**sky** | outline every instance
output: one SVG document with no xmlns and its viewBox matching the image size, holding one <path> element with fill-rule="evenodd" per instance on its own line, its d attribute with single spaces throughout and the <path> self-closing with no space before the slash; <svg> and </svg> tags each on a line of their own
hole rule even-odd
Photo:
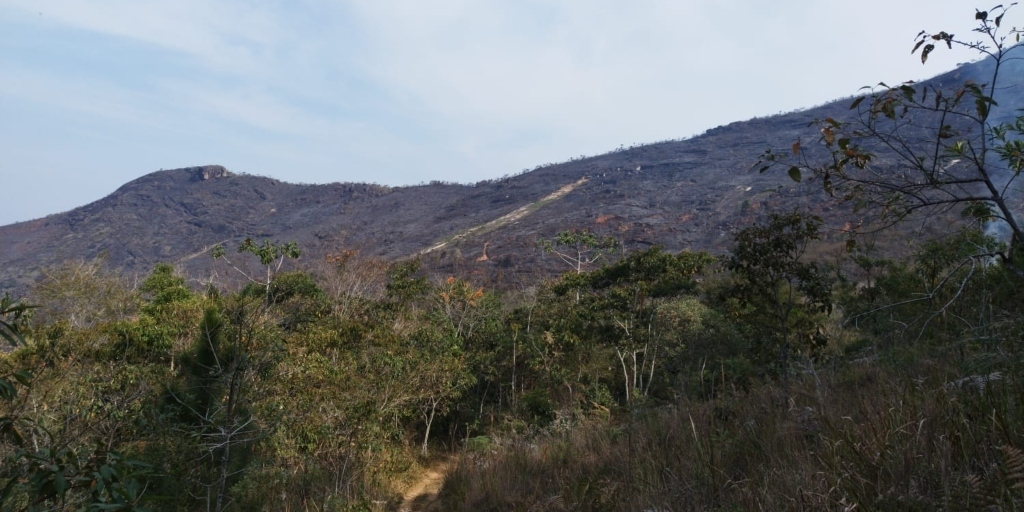
<svg viewBox="0 0 1024 512">
<path fill-rule="evenodd" d="M 861 86 L 931 77 L 976 57 L 964 51 L 934 51 L 925 67 L 910 51 L 918 31 L 970 34 L 975 6 L 962 0 L 861 0 L 855 3 L 818 0 L 319 0 L 0 0 L 0 226 L 62 212 L 104 197 L 128 181 L 157 170 L 211 164 L 294 183 L 367 182 L 398 186 L 439 180 L 472 183 L 579 156 L 601 154 L 622 146 L 689 137 L 730 122 L 805 108 L 857 93 Z"/>
</svg>

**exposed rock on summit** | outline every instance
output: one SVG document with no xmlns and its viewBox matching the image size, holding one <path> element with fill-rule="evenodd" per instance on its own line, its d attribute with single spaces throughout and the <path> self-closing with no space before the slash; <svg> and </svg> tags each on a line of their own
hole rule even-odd
<svg viewBox="0 0 1024 512">
<path fill-rule="evenodd" d="M 208 180 L 223 178 L 232 176 L 233 174 L 224 167 L 220 165 L 207 165 L 205 166 L 184 168 L 184 170 L 192 173 L 192 181 L 206 181 Z"/>
</svg>

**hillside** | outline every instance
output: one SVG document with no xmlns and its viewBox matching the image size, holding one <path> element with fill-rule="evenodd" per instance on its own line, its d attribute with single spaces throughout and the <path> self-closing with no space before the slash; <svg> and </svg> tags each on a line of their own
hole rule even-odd
<svg viewBox="0 0 1024 512">
<path fill-rule="evenodd" d="M 697 137 L 621 149 L 603 155 L 540 167 L 520 175 L 469 185 L 439 183 L 402 187 L 347 183 L 298 185 L 263 177 L 232 173 L 217 165 L 154 172 L 126 184 L 103 199 L 68 212 L 0 228 L 0 289 L 22 289 L 36 278 L 43 267 L 68 259 L 105 258 L 110 265 L 143 274 L 159 262 L 171 262 L 198 276 L 210 272 L 210 259 L 203 253 L 217 243 L 232 246 L 245 238 L 295 240 L 311 259 L 349 248 L 389 260 L 423 254 L 428 265 L 445 272 L 477 274 L 495 283 L 533 279 L 557 268 L 535 249 L 536 240 L 570 228 L 591 228 L 621 240 L 627 250 L 658 244 L 672 250 L 687 248 L 721 251 L 729 245 L 732 233 L 771 211 L 785 211 L 800 203 L 826 218 L 833 227 L 860 220 L 826 199 L 816 186 L 798 186 L 782 173 L 761 175 L 751 168 L 764 149 L 786 147 L 795 140 L 813 141 L 817 135 L 809 124 L 815 119 L 847 116 L 849 100 L 841 100 L 816 108 L 716 127 Z M 986 75 L 987 62 L 968 64 L 930 81 L 941 86 Z M 571 184 L 577 184 L 555 200 L 543 199 Z M 1003 74 L 1024 75 L 1014 61 Z M 1020 105 L 1001 105 L 1001 112 L 1013 113 Z"/>
<path fill-rule="evenodd" d="M 1024 167 L 1024 117 L 1013 126 L 992 125 L 1020 113 L 1022 66 L 1010 60 L 994 99 L 966 81 L 986 75 L 985 62 L 966 65 L 930 83 L 961 86 L 946 96 L 898 86 L 866 101 L 841 100 L 809 110 L 720 126 L 690 139 L 625 148 L 472 185 L 437 183 L 406 188 L 361 184 L 297 185 L 209 165 L 153 172 L 130 182 L 103 199 L 66 213 L 0 228 L 0 510 L 314 510 L 444 511 L 709 510 L 1023 510 L 1024 502 L 1024 221 L 1024 194 L 1015 182 Z M 569 230 L 580 227 L 622 241 L 622 253 L 561 273 L 577 254 Z M 1007 8 L 975 15 L 990 37 Z M 853 112 L 866 116 L 848 124 L 836 121 Z M 851 252 L 848 223 L 859 227 Z M 541 251 L 556 244 L 570 256 Z M 69 258 L 94 260 L 48 267 Z"/>
</svg>

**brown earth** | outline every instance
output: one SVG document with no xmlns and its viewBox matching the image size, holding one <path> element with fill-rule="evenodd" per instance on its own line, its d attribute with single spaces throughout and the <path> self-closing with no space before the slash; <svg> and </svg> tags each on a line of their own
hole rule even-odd
<svg viewBox="0 0 1024 512">
<path fill-rule="evenodd" d="M 402 493 L 402 503 L 399 508 L 399 512 L 425 512 L 438 510 L 437 505 L 437 495 L 441 488 L 448 473 L 458 462 L 453 458 L 446 458 L 431 463 L 420 477 L 407 487 Z"/>
</svg>

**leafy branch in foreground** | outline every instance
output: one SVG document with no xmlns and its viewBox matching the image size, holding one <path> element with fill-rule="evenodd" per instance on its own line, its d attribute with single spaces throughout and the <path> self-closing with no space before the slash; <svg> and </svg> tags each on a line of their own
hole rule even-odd
<svg viewBox="0 0 1024 512">
<path fill-rule="evenodd" d="M 28 319 L 31 310 L 37 308 L 37 306 L 26 304 L 18 300 L 13 300 L 6 292 L 0 300 L 0 335 L 10 346 L 15 347 L 24 342 L 20 333 L 21 328 Z"/>
<path fill-rule="evenodd" d="M 6 292 L 0 299 L 0 335 L 12 348 L 24 344 L 21 332 L 31 313 L 37 306 L 26 304 L 20 301 L 13 300 Z M 0 375 L 0 399 L 11 401 L 15 399 L 18 393 L 16 383 L 28 388 L 33 377 L 31 372 L 27 370 L 18 370 L 5 375 Z M 7 417 L 0 417 L 0 431 L 6 431 L 11 420 Z"/>
<path fill-rule="evenodd" d="M 857 113 L 853 121 L 842 121 L 829 117 L 811 124 L 819 130 L 818 145 L 807 147 L 797 140 L 789 150 L 781 152 L 766 151 L 758 162 L 761 173 L 781 165 L 796 182 L 808 175 L 818 178 L 826 193 L 854 204 L 854 212 L 871 211 L 877 226 L 887 227 L 915 213 L 933 217 L 958 209 L 962 215 L 983 225 L 988 233 L 999 237 L 1004 245 L 989 255 L 998 258 L 1015 274 L 1024 280 L 1024 268 L 1014 259 L 1024 238 L 1021 219 L 1020 188 L 1017 182 L 1024 167 L 1024 115 L 1009 116 L 997 109 L 1000 100 L 1011 93 L 1000 81 L 1002 69 L 1020 47 L 1013 42 L 1019 41 L 1021 29 L 1006 29 L 1001 20 L 1015 3 L 975 13 L 977 41 L 965 41 L 948 32 L 920 33 L 911 53 L 921 50 L 922 63 L 938 45 L 951 49 L 956 46 L 974 50 L 992 63 L 987 83 L 967 81 L 952 90 L 908 82 L 893 87 L 881 83 L 864 96 L 855 99 L 849 108 Z"/>
</svg>

